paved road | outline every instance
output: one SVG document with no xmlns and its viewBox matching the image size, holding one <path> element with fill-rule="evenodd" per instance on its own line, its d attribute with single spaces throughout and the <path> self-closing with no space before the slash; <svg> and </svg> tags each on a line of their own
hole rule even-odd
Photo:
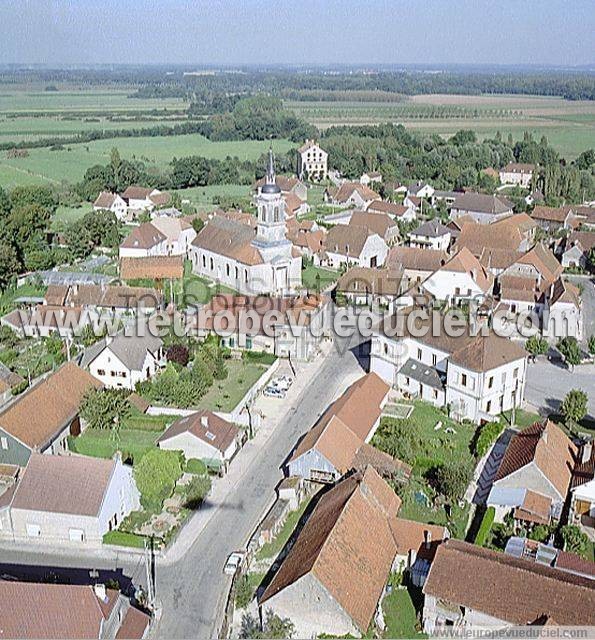
<svg viewBox="0 0 595 640">
<path fill-rule="evenodd" d="M 227 504 L 215 514 L 181 561 L 172 566 L 157 569 L 156 591 L 163 604 L 163 615 L 156 632 L 158 638 L 214 638 L 216 618 L 223 605 L 231 579 L 222 574 L 222 568 L 228 554 L 235 549 L 244 547 L 252 532 L 274 496 L 274 488 L 282 477 L 281 465 L 300 436 L 307 431 L 343 387 L 344 380 L 361 370 L 357 359 L 350 350 L 341 355 L 333 349 L 318 372 L 296 402 L 286 422 L 275 430 Z"/>
</svg>

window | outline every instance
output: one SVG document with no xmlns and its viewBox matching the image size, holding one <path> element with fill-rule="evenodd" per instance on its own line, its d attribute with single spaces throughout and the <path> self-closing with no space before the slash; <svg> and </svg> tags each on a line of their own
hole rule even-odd
<svg viewBox="0 0 595 640">
<path fill-rule="evenodd" d="M 387 355 L 388 355 L 388 344 L 386 343 L 384 343 L 384 354 Z"/>
<path fill-rule="evenodd" d="M 100 376 L 104 376 L 105 374 L 105 370 L 103 369 L 99 369 L 98 368 L 97 373 Z"/>
<path fill-rule="evenodd" d="M 252 339 L 251 337 L 247 337 L 246 340 L 246 348 L 248 349 L 252 349 L 253 344 Z"/>
<path fill-rule="evenodd" d="M 435 388 L 433 391 L 433 398 L 436 399 L 438 398 L 438 392 Z"/>
<path fill-rule="evenodd" d="M 406 376 L 405 381 L 406 386 L 409 386 L 410 382 L 410 378 Z"/>
<path fill-rule="evenodd" d="M 206 257 L 203 253 L 202 258 L 202 264 L 203 268 L 206 268 Z"/>
<path fill-rule="evenodd" d="M 432 364 L 434 367 L 437 363 L 437 356 L 436 354 L 432 354 Z"/>
<path fill-rule="evenodd" d="M 69 540 L 73 542 L 83 542 L 84 540 L 84 532 L 82 529 L 70 528 L 69 531 Z"/>
<path fill-rule="evenodd" d="M 514 369 L 513 374 L 513 378 L 516 379 L 518 378 L 519 370 L 519 368 L 518 367 Z"/>
<path fill-rule="evenodd" d="M 226 265 L 226 274 L 229 278 L 230 274 L 230 266 L 228 262 Z"/>
<path fill-rule="evenodd" d="M 213 258 L 210 258 L 210 270 L 213 271 L 214 269 L 214 265 Z"/>
<path fill-rule="evenodd" d="M 504 386 L 506 384 L 507 374 L 505 370 L 502 374 L 502 385 Z"/>
<path fill-rule="evenodd" d="M 235 338 L 230 336 L 228 341 L 229 347 L 233 348 L 235 345 Z"/>
<path fill-rule="evenodd" d="M 490 377 L 488 380 L 488 387 L 490 390 L 493 386 L 494 378 L 495 377 L 491 376 Z"/>
<path fill-rule="evenodd" d="M 417 350 L 417 358 L 420 362 L 422 359 L 422 350 L 423 349 L 419 348 Z"/>
<path fill-rule="evenodd" d="M 463 373 L 462 375 L 461 373 L 461 385 L 463 386 L 467 386 L 467 374 Z"/>
<path fill-rule="evenodd" d="M 486 408 L 486 412 L 488 412 L 488 414 L 491 410 L 491 400 L 489 401 L 487 401 Z"/>
<path fill-rule="evenodd" d="M 1 437 L 0 440 L 0 445 L 3 451 L 8 449 L 8 441 L 7 437 Z"/>
<path fill-rule="evenodd" d="M 460 287 L 456 287 L 455 290 L 455 296 L 460 296 Z"/>
<path fill-rule="evenodd" d="M 41 533 L 40 526 L 36 524 L 32 524 L 28 523 L 26 525 L 26 532 L 28 537 L 40 537 Z"/>
</svg>

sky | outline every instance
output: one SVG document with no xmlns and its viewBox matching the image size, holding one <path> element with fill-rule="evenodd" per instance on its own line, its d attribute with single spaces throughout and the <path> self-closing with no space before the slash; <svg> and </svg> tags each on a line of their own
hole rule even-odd
<svg viewBox="0 0 595 640">
<path fill-rule="evenodd" d="M 0 0 L 0 63 L 43 63 L 52 65 L 84 63 L 165 63 L 229 65 L 274 63 L 291 64 L 383 63 L 392 64 L 424 63 L 527 64 L 575 66 L 595 63 L 595 0 L 303 0 Z"/>
</svg>

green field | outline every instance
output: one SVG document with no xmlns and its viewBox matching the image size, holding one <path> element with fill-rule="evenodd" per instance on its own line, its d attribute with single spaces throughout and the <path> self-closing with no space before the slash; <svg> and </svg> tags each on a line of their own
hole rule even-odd
<svg viewBox="0 0 595 640">
<path fill-rule="evenodd" d="M 163 171 L 174 157 L 197 155 L 217 159 L 223 159 L 228 156 L 236 156 L 242 160 L 255 160 L 268 150 L 271 143 L 267 141 L 236 141 L 212 142 L 200 134 L 188 134 L 177 136 L 154 136 L 110 139 L 67 145 L 64 150 L 52 151 L 48 148 L 29 149 L 27 158 L 8 158 L 6 152 L 0 152 L 0 185 L 10 187 L 20 184 L 58 184 L 63 181 L 72 182 L 79 181 L 89 166 L 108 163 L 111 149 L 116 147 L 123 158 L 136 159 Z M 295 144 L 287 140 L 274 140 L 271 145 L 276 153 L 285 153 Z"/>
<path fill-rule="evenodd" d="M 340 101 L 332 102 L 298 101 L 286 102 L 287 106 L 313 124 L 323 129 L 336 125 L 376 124 L 383 122 L 401 123 L 408 128 L 430 132 L 448 137 L 463 128 L 475 130 L 480 138 L 491 137 L 498 131 L 507 136 L 510 132 L 516 140 L 521 138 L 524 131 L 531 131 L 538 139 L 544 134 L 562 156 L 571 159 L 586 149 L 595 147 L 595 101 L 568 101 L 557 97 L 496 95 L 484 96 L 440 95 L 419 95 L 407 99 L 403 102 L 372 102 Z"/>
</svg>

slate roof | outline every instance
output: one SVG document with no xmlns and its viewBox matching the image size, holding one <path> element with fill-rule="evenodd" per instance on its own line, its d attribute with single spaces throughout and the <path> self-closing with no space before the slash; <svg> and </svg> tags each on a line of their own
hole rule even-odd
<svg viewBox="0 0 595 640">
<path fill-rule="evenodd" d="M 147 353 L 155 354 L 164 343 L 158 336 L 154 336 L 147 330 L 145 336 L 128 336 L 122 333 L 118 334 L 111 339 L 104 339 L 96 343 L 86 350 L 82 360 L 82 366 L 88 367 L 107 347 L 129 370 L 136 371 L 141 370 L 145 361 Z"/>
<path fill-rule="evenodd" d="M 441 237 L 448 234 L 451 234 L 451 230 L 443 224 L 439 219 L 435 218 L 422 224 L 409 233 L 410 236 L 414 235 L 435 238 Z"/>
<path fill-rule="evenodd" d="M 530 624 L 544 617 L 555 620 L 558 625 L 595 625 L 595 582 L 527 559 L 517 558 L 509 554 L 494 551 L 457 540 L 451 539 L 439 546 L 423 589 L 424 593 L 449 603 L 467 607 L 513 624 L 522 625 Z"/>
<path fill-rule="evenodd" d="M 495 215 L 503 214 L 508 212 L 512 213 L 512 206 L 508 201 L 502 198 L 490 195 L 471 192 L 467 192 L 458 195 L 453 204 L 452 208 L 459 210 L 483 213 Z"/>
<path fill-rule="evenodd" d="M 403 365 L 398 372 L 400 374 L 413 379 L 426 385 L 438 390 L 444 390 L 445 386 L 443 379 L 435 368 L 429 365 L 424 364 L 410 357 Z"/>
</svg>

